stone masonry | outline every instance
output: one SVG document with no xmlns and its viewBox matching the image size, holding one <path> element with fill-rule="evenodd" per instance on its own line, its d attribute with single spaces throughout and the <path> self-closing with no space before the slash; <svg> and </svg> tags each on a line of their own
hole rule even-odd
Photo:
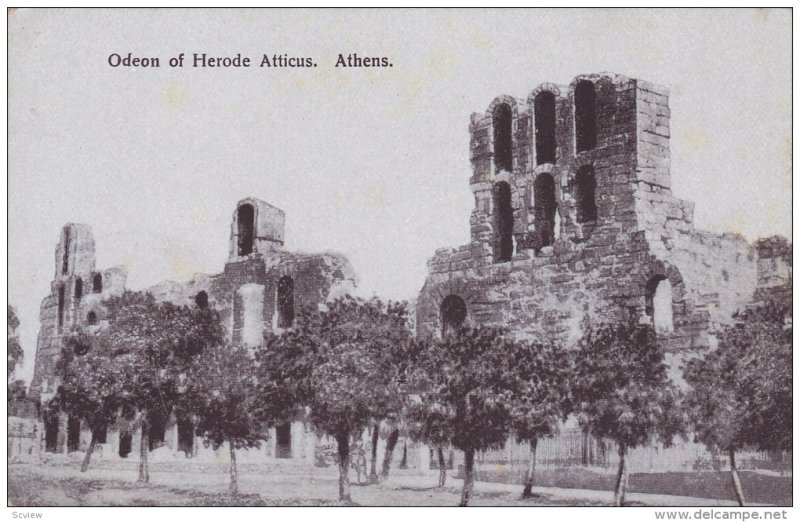
<svg viewBox="0 0 800 522">
<path fill-rule="evenodd" d="M 354 270 L 345 256 L 334 253 L 309 254 L 283 251 L 285 212 L 258 199 L 248 198 L 239 202 L 233 215 L 228 259 L 221 274 L 198 274 L 186 283 L 167 281 L 148 289 L 159 301 L 169 301 L 179 305 L 212 307 L 219 311 L 230 341 L 250 346 L 259 344 L 265 330 L 279 331 L 292 325 L 296 311 L 308 306 L 315 307 L 329 300 L 352 292 L 356 283 Z M 90 435 L 89 431 L 61 415 L 48 417 L 47 405 L 56 392 L 59 383 L 56 367 L 64 335 L 74 328 L 102 325 L 105 318 L 102 300 L 125 290 L 126 272 L 122 267 L 100 271 L 95 268 L 95 246 L 90 226 L 70 223 L 64 226 L 55 254 L 55 274 L 50 293 L 42 302 L 34 375 L 31 385 L 31 396 L 39 400 L 42 408 L 44 445 L 48 453 L 62 453 L 86 449 Z M 267 456 L 311 460 L 314 455 L 315 436 L 299 422 L 273 430 L 266 452 Z M 194 438 L 191 424 L 172 418 L 163 428 L 162 452 L 174 457 L 180 449 L 188 456 L 198 453 L 201 445 Z M 126 456 L 138 447 L 138 432 L 121 420 L 118 426 L 111 427 L 100 454 Z"/>
<path fill-rule="evenodd" d="M 428 263 L 428 275 L 416 301 L 417 335 L 439 337 L 462 325 L 494 325 L 508 328 L 516 337 L 559 341 L 568 350 L 581 338 L 585 322 L 637 321 L 653 323 L 664 347 L 672 378 L 683 387 L 681 367 L 684 360 L 716 345 L 715 331 L 732 321 L 732 315 L 767 291 L 791 299 L 791 245 L 781 236 L 760 240 L 753 245 L 735 234 L 717 234 L 694 229 L 692 203 L 672 196 L 670 176 L 670 113 L 667 88 L 612 73 L 579 75 L 567 86 L 543 83 L 523 99 L 505 95 L 497 97 L 483 114 L 473 113 L 469 126 L 472 173 L 469 182 L 476 202 L 470 216 L 471 241 L 465 245 L 437 250 Z M 573 462 L 613 469 L 615 463 L 610 441 L 596 441 L 581 433 L 574 418 L 570 418 L 555 438 L 544 441 L 538 467 L 558 467 Z M 691 470 L 698 458 L 711 458 L 702 445 L 681 441 L 669 449 L 646 445 L 632 452 L 629 467 L 636 472 Z M 528 447 L 510 438 L 502 449 L 481 456 L 511 475 L 528 454 Z"/>
<path fill-rule="evenodd" d="M 544 82 L 525 99 L 499 95 L 484 114 L 473 113 L 469 127 L 472 170 L 470 184 L 476 203 L 470 217 L 471 243 L 459 247 L 438 250 L 428 262 L 429 274 L 417 300 L 417 328 L 419 335 L 437 335 L 458 324 L 494 324 L 508 327 L 517 335 L 559 340 L 569 346 L 581 338 L 583 322 L 634 320 L 655 322 L 659 337 L 668 349 L 673 366 L 687 355 L 710 347 L 716 329 L 731 321 L 731 314 L 748 303 L 759 286 L 779 286 L 791 279 L 791 265 L 783 251 L 762 257 L 768 248 L 756 248 L 737 235 L 703 232 L 693 228 L 693 203 L 673 197 L 670 186 L 669 113 L 667 88 L 610 73 L 577 76 L 568 87 Z M 780 237 L 776 240 L 791 256 L 791 247 Z"/>
</svg>

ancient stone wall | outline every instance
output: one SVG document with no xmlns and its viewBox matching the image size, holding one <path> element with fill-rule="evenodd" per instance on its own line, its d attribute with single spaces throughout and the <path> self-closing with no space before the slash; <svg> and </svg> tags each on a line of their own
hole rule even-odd
<svg viewBox="0 0 800 522">
<path fill-rule="evenodd" d="M 124 268 L 119 267 L 103 270 L 95 270 L 95 242 L 89 225 L 69 223 L 63 227 L 60 239 L 55 249 L 55 274 L 49 295 L 44 298 L 40 307 L 40 323 L 34 369 L 30 392 L 33 398 L 45 401 L 55 393 L 57 382 L 55 366 L 61 350 L 63 335 L 75 327 L 104 320 L 104 312 L 101 303 L 106 298 L 124 291 L 127 273 Z"/>
<path fill-rule="evenodd" d="M 417 301 L 417 330 L 422 335 L 440 335 L 448 319 L 448 308 L 441 305 L 449 295 L 462 299 L 466 309 L 463 321 L 469 324 L 494 324 L 508 327 L 518 335 L 557 339 L 569 345 L 580 337 L 583 321 L 637 320 L 655 322 L 661 340 L 672 354 L 695 352 L 709 347 L 710 336 L 720 325 L 729 323 L 731 314 L 751 300 L 760 279 L 786 280 L 785 261 L 760 262 L 757 250 L 737 235 L 700 232 L 693 228 L 693 204 L 673 197 L 670 185 L 669 119 L 668 92 L 664 87 L 618 75 L 606 73 L 577 76 L 568 87 L 545 83 L 533 90 L 525 102 L 509 96 L 496 97 L 484 115 L 473 114 L 470 122 L 472 175 L 470 181 L 476 204 L 470 216 L 471 243 L 454 249 L 439 249 L 428 262 L 429 275 Z M 505 150 L 507 144 L 497 142 L 508 135 L 493 128 L 504 123 L 501 114 L 512 114 L 512 167 L 496 160 L 496 150 Z M 508 230 L 513 238 L 513 251 L 508 250 Z M 664 302 L 672 304 L 667 310 L 658 310 Z"/>
<path fill-rule="evenodd" d="M 265 331 L 279 331 L 292 325 L 295 317 L 305 309 L 318 307 L 325 302 L 352 292 L 356 284 L 355 272 L 347 258 L 337 253 L 306 254 L 282 250 L 285 218 L 283 211 L 255 198 L 247 198 L 238 203 L 232 219 L 229 258 L 222 272 L 214 275 L 197 274 L 188 282 L 165 281 L 146 290 L 158 300 L 191 307 L 208 306 L 219 311 L 230 341 L 251 346 L 258 345 Z M 44 409 L 59 385 L 55 369 L 61 350 L 63 335 L 76 327 L 101 327 L 107 318 L 101 301 L 125 290 L 126 271 L 120 267 L 99 271 L 95 269 L 94 242 L 90 226 L 69 224 L 64 227 L 55 253 L 56 271 L 50 294 L 41 303 L 40 326 L 31 396 L 40 400 Z M 109 457 L 116 458 L 128 448 L 138 448 L 139 434 L 127 419 L 120 419 L 117 425 L 109 427 L 106 446 Z M 44 418 L 45 430 L 52 430 L 52 442 L 47 451 L 61 453 L 68 451 L 68 419 L 58 414 Z M 181 449 L 181 424 L 172 418 L 166 421 L 162 453 L 174 454 Z M 291 447 L 282 454 L 308 459 L 308 441 L 301 424 L 291 426 Z M 85 428 L 72 448 L 78 450 L 87 446 L 89 433 Z"/>
</svg>

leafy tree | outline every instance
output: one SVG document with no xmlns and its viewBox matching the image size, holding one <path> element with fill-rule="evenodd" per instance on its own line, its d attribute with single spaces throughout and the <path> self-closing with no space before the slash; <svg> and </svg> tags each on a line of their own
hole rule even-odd
<svg viewBox="0 0 800 522">
<path fill-rule="evenodd" d="M 11 379 L 17 365 L 23 361 L 24 353 L 19 340 L 17 330 L 20 326 L 20 322 L 13 307 L 8 304 L 7 321 L 7 379 Z"/>
<path fill-rule="evenodd" d="M 623 324 L 613 325 L 605 324 L 593 329 L 589 326 L 580 342 L 576 358 L 573 391 L 578 420 L 583 428 L 596 438 L 610 438 L 616 442 L 620 459 L 614 498 L 615 505 L 623 506 L 628 477 L 626 457 L 628 451 L 656 438 L 669 446 L 675 436 L 683 432 L 683 418 L 679 411 L 679 392 L 669 378 L 663 354 L 657 343 L 654 328 L 649 325 Z"/>
<path fill-rule="evenodd" d="M 104 349 L 98 349 L 97 339 L 91 334 L 82 330 L 72 332 L 65 338 L 57 367 L 62 379 L 56 395 L 57 403 L 61 411 L 86 423 L 91 431 L 91 440 L 81 467 L 81 472 L 85 472 L 89 467 L 91 458 L 102 433 L 106 432 L 108 426 L 114 422 L 124 402 L 124 386 L 125 378 L 112 352 Z"/>
<path fill-rule="evenodd" d="M 257 417 L 260 410 L 258 403 L 258 386 L 256 362 L 244 347 L 215 345 L 208 347 L 196 357 L 190 370 L 186 395 L 189 408 L 196 413 L 197 421 L 196 429 L 204 438 L 205 445 L 211 445 L 215 451 L 224 443 L 228 443 L 231 461 L 230 470 L 230 493 L 238 494 L 238 476 L 236 462 L 236 449 L 247 448 L 259 448 L 261 441 L 267 439 L 266 425 Z"/>
<path fill-rule="evenodd" d="M 412 391 L 409 386 L 409 380 L 419 360 L 422 345 L 410 337 L 399 332 L 402 338 L 395 339 L 390 345 L 390 349 L 386 354 L 386 371 L 392 374 L 401 388 L 401 393 L 407 395 Z M 387 428 L 385 452 L 379 480 L 384 481 L 388 480 L 393 456 L 401 431 L 404 426 L 404 412 L 390 412 L 385 420 Z"/>
<path fill-rule="evenodd" d="M 112 353 L 116 370 L 120 378 L 122 409 L 136 413 L 141 431 L 139 481 L 149 482 L 148 460 L 150 428 L 154 418 L 168 418 L 174 407 L 181 399 L 186 376 L 193 358 L 207 349 L 222 344 L 223 334 L 217 314 L 211 309 L 194 309 L 169 303 L 157 303 L 150 293 L 127 291 L 104 301 L 109 325 L 96 333 L 98 348 Z"/>
<path fill-rule="evenodd" d="M 443 487 L 446 481 L 446 464 L 444 454 L 445 448 L 450 446 L 450 441 L 453 436 L 452 431 L 452 423 L 444 406 L 436 401 L 421 402 L 410 404 L 407 411 L 407 421 L 409 425 L 409 434 L 412 440 L 426 444 L 435 449 L 437 453 L 439 473 L 438 486 Z"/>
<path fill-rule="evenodd" d="M 792 344 L 791 305 L 767 297 L 764 302 L 735 315 L 735 323 L 720 332 L 718 347 L 701 358 L 692 359 L 686 365 L 684 376 L 691 387 L 685 401 L 693 425 L 695 437 L 712 451 L 722 451 L 728 453 L 733 488 L 739 505 L 744 505 L 745 499 L 735 462 L 735 453 L 746 447 L 754 447 L 760 450 L 792 450 Z"/>
<path fill-rule="evenodd" d="M 516 376 L 518 383 L 511 393 L 512 426 L 518 441 L 528 441 L 530 448 L 529 463 L 522 498 L 531 497 L 534 480 L 537 446 L 540 439 L 557 434 L 559 423 L 565 421 L 571 406 L 571 353 L 552 343 L 545 344 L 528 341 L 508 343 L 509 359 L 509 375 Z"/>
<path fill-rule="evenodd" d="M 474 329 L 464 329 L 437 342 L 427 344 L 426 349 L 421 355 L 414 378 L 418 400 L 416 405 L 410 407 L 410 418 L 421 422 L 421 438 L 431 441 L 439 448 L 436 441 L 446 437 L 452 446 L 465 453 L 465 476 L 460 506 L 467 506 L 474 486 L 474 458 L 476 452 L 503 445 L 511 429 L 510 395 L 519 379 L 509 373 L 507 344 L 502 331 L 494 328 L 481 327 Z"/>
<path fill-rule="evenodd" d="M 400 412 L 406 398 L 396 372 L 387 371 L 387 353 L 392 349 L 392 345 L 407 338 L 407 311 L 404 304 L 384 304 L 376 299 L 365 300 L 347 296 L 328 303 L 323 310 L 306 311 L 300 315 L 294 328 L 276 336 L 268 336 L 259 356 L 262 370 L 262 402 L 275 404 L 280 408 L 294 407 L 294 411 L 305 410 L 305 418 L 317 431 L 333 437 L 337 444 L 339 475 L 339 499 L 347 502 L 351 501 L 349 484 L 350 438 L 394 412 Z"/>
<path fill-rule="evenodd" d="M 388 432 L 386 435 L 386 443 L 381 471 L 379 478 L 380 481 L 386 481 L 389 476 L 392 461 L 395 449 L 399 439 L 401 426 L 401 419 L 397 416 L 391 416 L 386 419 Z"/>
</svg>

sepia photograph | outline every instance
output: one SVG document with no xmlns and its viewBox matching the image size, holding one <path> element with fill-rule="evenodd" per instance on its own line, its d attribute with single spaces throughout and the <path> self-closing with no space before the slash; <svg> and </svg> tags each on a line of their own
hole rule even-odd
<svg viewBox="0 0 800 522">
<path fill-rule="evenodd" d="M 104 518 L 132 507 L 378 506 L 516 506 L 514 516 L 560 518 L 567 508 L 592 507 L 610 519 L 634 513 L 653 519 L 786 519 L 793 505 L 792 202 L 792 8 L 584 8 L 474 9 L 8 8 L 7 13 L 7 333 L 7 514 L 11 518 L 33 518 L 49 507 L 117 507 L 94 514 Z"/>
</svg>

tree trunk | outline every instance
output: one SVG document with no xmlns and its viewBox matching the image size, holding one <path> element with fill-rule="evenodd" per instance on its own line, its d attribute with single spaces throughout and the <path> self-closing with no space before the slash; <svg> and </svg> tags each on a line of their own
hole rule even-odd
<svg viewBox="0 0 800 522">
<path fill-rule="evenodd" d="M 475 449 L 470 449 L 465 451 L 465 474 L 461 499 L 459 506 L 464 507 L 468 506 L 469 499 L 471 498 L 474 484 L 474 461 Z"/>
<path fill-rule="evenodd" d="M 149 424 L 144 413 L 142 416 L 141 431 L 140 453 L 139 468 L 139 476 L 137 482 L 149 483 L 149 470 L 148 465 L 149 443 Z"/>
<path fill-rule="evenodd" d="M 339 500 L 345 502 L 351 502 L 349 476 L 350 457 L 349 438 L 349 434 L 345 433 L 339 433 L 336 438 L 337 442 L 339 474 Z"/>
<path fill-rule="evenodd" d="M 615 490 L 614 501 L 615 506 L 624 506 L 626 487 L 627 489 L 628 473 L 627 464 L 625 459 L 626 455 L 626 446 L 623 444 L 619 444 L 619 465 Z"/>
<path fill-rule="evenodd" d="M 739 506 L 745 506 L 745 499 L 737 468 L 736 469 L 734 450 L 729 448 L 729 454 L 731 475 L 733 488 L 738 502 Z"/>
<path fill-rule="evenodd" d="M 230 485 L 229 490 L 230 494 L 234 495 L 238 494 L 238 473 L 237 469 L 235 448 L 233 440 L 229 439 L 230 461 Z"/>
<path fill-rule="evenodd" d="M 407 469 L 408 465 L 407 460 L 407 442 L 408 441 L 404 440 L 403 448 L 403 452 L 401 461 L 399 465 L 400 470 L 401 469 Z"/>
<path fill-rule="evenodd" d="M 443 448 L 440 444 L 437 448 L 437 452 L 439 473 L 439 478 L 438 487 L 444 487 L 446 480 L 446 463 L 445 461 Z"/>
<path fill-rule="evenodd" d="M 82 472 L 87 472 L 93 452 L 97 443 L 99 429 L 96 428 L 92 430 L 92 435 L 90 444 L 86 452 L 85 457 L 82 463 L 80 470 Z"/>
<path fill-rule="evenodd" d="M 380 479 L 382 481 L 388 480 L 393 453 L 399 438 L 399 429 L 394 429 L 390 434 L 387 440 Z"/>
<path fill-rule="evenodd" d="M 535 438 L 530 441 L 530 453 L 528 467 L 522 497 L 524 498 L 528 498 L 532 497 L 532 489 L 534 482 L 535 469 L 537 445 L 539 439 Z"/>
<path fill-rule="evenodd" d="M 379 438 L 379 423 L 376 423 L 373 427 L 371 445 L 371 460 L 369 478 L 369 483 L 376 483 L 378 479 L 377 472 L 377 450 Z"/>
</svg>

